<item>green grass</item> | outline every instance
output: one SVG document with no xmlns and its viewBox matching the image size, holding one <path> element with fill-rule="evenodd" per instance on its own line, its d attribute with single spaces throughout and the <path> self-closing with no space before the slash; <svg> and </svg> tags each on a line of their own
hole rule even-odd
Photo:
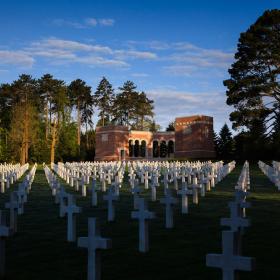
<svg viewBox="0 0 280 280">
<path fill-rule="evenodd" d="M 121 198 L 116 204 L 116 221 L 112 223 L 107 222 L 106 202 L 99 195 L 99 205 L 96 209 L 90 206 L 90 195 L 86 199 L 77 194 L 77 204 L 83 208 L 83 213 L 78 215 L 77 228 L 77 236 L 87 236 L 87 217 L 99 217 L 101 235 L 112 239 L 112 249 L 102 251 L 102 280 L 126 280 L 155 279 L 160 280 L 183 279 L 221 279 L 221 270 L 212 268 L 207 268 L 205 264 L 205 257 L 207 253 L 221 253 L 221 233 L 220 218 L 229 216 L 228 201 L 232 199 L 234 187 L 239 175 L 241 166 L 239 166 L 204 198 L 200 198 L 199 206 L 191 205 L 189 215 L 180 215 L 180 204 L 175 207 L 175 228 L 170 230 L 164 229 L 164 207 L 158 202 L 149 202 L 149 209 L 156 213 L 157 219 L 150 221 L 150 251 L 145 254 L 138 253 L 138 222 L 129 218 L 132 210 L 132 197 L 126 188 L 121 189 Z M 7 275 L 6 279 L 28 279 L 77 280 L 86 279 L 87 251 L 83 249 L 77 248 L 77 243 L 67 243 L 66 238 L 66 219 L 58 217 L 59 212 L 46 181 L 43 170 L 40 166 L 37 171 L 25 209 L 25 215 L 19 216 L 18 233 L 7 241 L 7 257 L 6 261 Z M 278 238 L 280 225 L 279 213 L 280 199 L 280 194 L 256 166 L 251 165 L 251 194 L 248 200 L 252 202 L 252 208 L 246 211 L 251 220 L 252 225 L 246 232 L 244 236 L 244 255 L 256 258 L 257 266 L 255 272 L 242 273 L 240 279 L 279 279 L 278 262 L 280 242 Z M 1 194 L 0 201 L 2 208 L 8 199 L 8 194 Z M 73 192 L 72 188 L 66 186 L 67 191 Z M 162 196 L 162 192 L 158 192 L 158 197 Z M 146 198 L 150 195 L 143 193 Z"/>
</svg>

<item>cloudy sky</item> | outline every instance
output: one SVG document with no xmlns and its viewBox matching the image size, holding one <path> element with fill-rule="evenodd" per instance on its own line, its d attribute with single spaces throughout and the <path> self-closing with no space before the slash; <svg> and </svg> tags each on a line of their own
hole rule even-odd
<svg viewBox="0 0 280 280">
<path fill-rule="evenodd" d="M 1 0 L 0 19 L 0 83 L 13 81 L 23 72 L 38 78 L 47 72 L 68 83 L 77 78 L 83 79 L 95 89 L 102 76 L 106 76 L 116 89 L 127 80 L 133 80 L 140 90 L 144 90 L 155 102 L 156 121 L 164 128 L 177 116 L 204 114 L 213 116 L 216 132 L 226 122 L 230 125 L 228 114 L 232 109 L 225 104 L 225 89 L 222 82 L 228 77 L 227 70 L 233 61 L 239 34 L 247 29 L 267 9 L 280 8 L 280 2 L 271 0 L 193 1 L 165 0 L 156 0 L 80 1 L 61 0 L 57 1 L 27 1 Z"/>
</svg>

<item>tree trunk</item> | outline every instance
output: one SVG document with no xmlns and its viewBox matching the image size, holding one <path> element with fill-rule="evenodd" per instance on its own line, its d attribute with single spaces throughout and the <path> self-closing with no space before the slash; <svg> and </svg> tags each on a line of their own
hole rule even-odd
<svg viewBox="0 0 280 280">
<path fill-rule="evenodd" d="M 25 146 L 23 141 L 21 146 L 20 153 L 20 164 L 23 165 L 25 164 Z"/>
<path fill-rule="evenodd" d="M 104 127 L 105 122 L 104 117 L 104 113 L 102 113 L 102 126 Z"/>
<path fill-rule="evenodd" d="M 26 114 L 25 125 L 25 162 L 29 161 L 28 160 L 28 156 L 29 142 L 29 119 L 28 108 L 27 108 L 26 112 L 25 116 Z"/>
<path fill-rule="evenodd" d="M 80 108 L 80 104 L 78 100 L 77 107 L 77 143 L 79 147 L 79 151 L 80 149 L 80 139 L 81 123 Z"/>
<path fill-rule="evenodd" d="M 50 162 L 53 163 L 55 158 L 55 149 L 57 134 L 57 123 L 55 120 L 51 130 L 51 136 L 52 138 L 51 143 L 50 158 Z"/>
<path fill-rule="evenodd" d="M 88 139 L 87 126 L 87 121 L 86 123 L 86 148 L 88 151 Z"/>
<path fill-rule="evenodd" d="M 48 116 L 49 112 L 48 107 L 48 101 L 46 102 L 45 113 L 45 127 L 46 125 L 45 130 L 45 137 L 46 141 L 48 139 L 49 129 L 49 125 Z"/>
</svg>

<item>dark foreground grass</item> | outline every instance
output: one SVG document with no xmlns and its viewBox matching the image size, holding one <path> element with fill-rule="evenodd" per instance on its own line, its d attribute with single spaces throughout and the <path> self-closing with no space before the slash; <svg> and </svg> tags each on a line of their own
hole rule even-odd
<svg viewBox="0 0 280 280">
<path fill-rule="evenodd" d="M 158 202 L 149 202 L 149 209 L 156 212 L 157 219 L 150 222 L 150 252 L 145 254 L 138 253 L 138 221 L 129 219 L 132 208 L 132 198 L 125 187 L 121 191 L 121 197 L 116 206 L 116 221 L 108 224 L 106 220 L 107 215 L 106 204 L 99 195 L 99 205 L 96 209 L 90 206 L 90 197 L 84 198 L 77 194 L 77 204 L 83 208 L 83 213 L 78 216 L 77 229 L 78 236 L 87 236 L 87 217 L 99 217 L 102 237 L 112 238 L 113 248 L 102 252 L 102 279 L 138 280 L 147 279 L 167 280 L 176 279 L 221 279 L 221 270 L 205 267 L 205 254 L 210 253 L 221 253 L 221 233 L 220 218 L 229 216 L 227 202 L 232 199 L 234 186 L 240 173 L 240 165 L 234 171 L 211 191 L 205 198 L 201 198 L 198 206 L 191 205 L 189 215 L 180 215 L 180 204 L 175 207 L 175 228 L 170 230 L 164 229 L 164 207 Z M 19 217 L 18 233 L 7 241 L 7 279 L 51 280 L 81 280 L 86 278 L 87 250 L 77 248 L 76 243 L 67 243 L 66 238 L 66 219 L 58 217 L 58 207 L 54 202 L 42 168 L 38 168 L 25 209 L 25 214 Z M 251 195 L 249 199 L 252 203 L 252 208 L 246 212 L 253 223 L 244 236 L 244 255 L 256 257 L 257 265 L 255 272 L 242 273 L 240 279 L 279 279 L 279 267 L 278 262 L 280 242 L 279 236 L 280 221 L 279 217 L 280 195 L 276 189 L 260 171 L 256 166 L 251 166 Z M 8 193 L 0 196 L 1 209 L 8 198 Z M 71 187 L 65 186 L 69 192 L 73 192 Z M 157 194 L 162 197 L 162 191 Z M 146 192 L 144 196 L 149 197 Z"/>
</svg>

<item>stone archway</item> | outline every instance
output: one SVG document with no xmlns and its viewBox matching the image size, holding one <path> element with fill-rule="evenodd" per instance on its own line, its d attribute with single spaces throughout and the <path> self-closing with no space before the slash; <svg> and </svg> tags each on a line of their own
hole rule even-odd
<svg viewBox="0 0 280 280">
<path fill-rule="evenodd" d="M 134 155 L 134 142 L 131 138 L 129 141 L 129 157 L 133 157 Z"/>
<path fill-rule="evenodd" d="M 166 143 L 167 142 L 163 140 L 162 142 L 161 140 L 160 147 L 160 157 L 163 158 L 167 157 L 168 152 L 168 148 Z"/>
<path fill-rule="evenodd" d="M 146 141 L 144 140 L 141 141 L 140 152 L 140 156 L 142 157 L 146 157 Z"/>
<path fill-rule="evenodd" d="M 168 143 L 168 148 L 167 146 L 168 150 L 168 157 L 175 155 L 174 154 L 174 141 L 173 140 L 169 140 Z"/>
<path fill-rule="evenodd" d="M 158 156 L 159 158 L 159 145 L 157 140 L 154 140 L 153 143 L 153 157 L 157 158 Z"/>
<path fill-rule="evenodd" d="M 139 140 L 135 140 L 134 147 L 134 157 L 139 157 L 140 155 L 140 145 Z"/>
</svg>

